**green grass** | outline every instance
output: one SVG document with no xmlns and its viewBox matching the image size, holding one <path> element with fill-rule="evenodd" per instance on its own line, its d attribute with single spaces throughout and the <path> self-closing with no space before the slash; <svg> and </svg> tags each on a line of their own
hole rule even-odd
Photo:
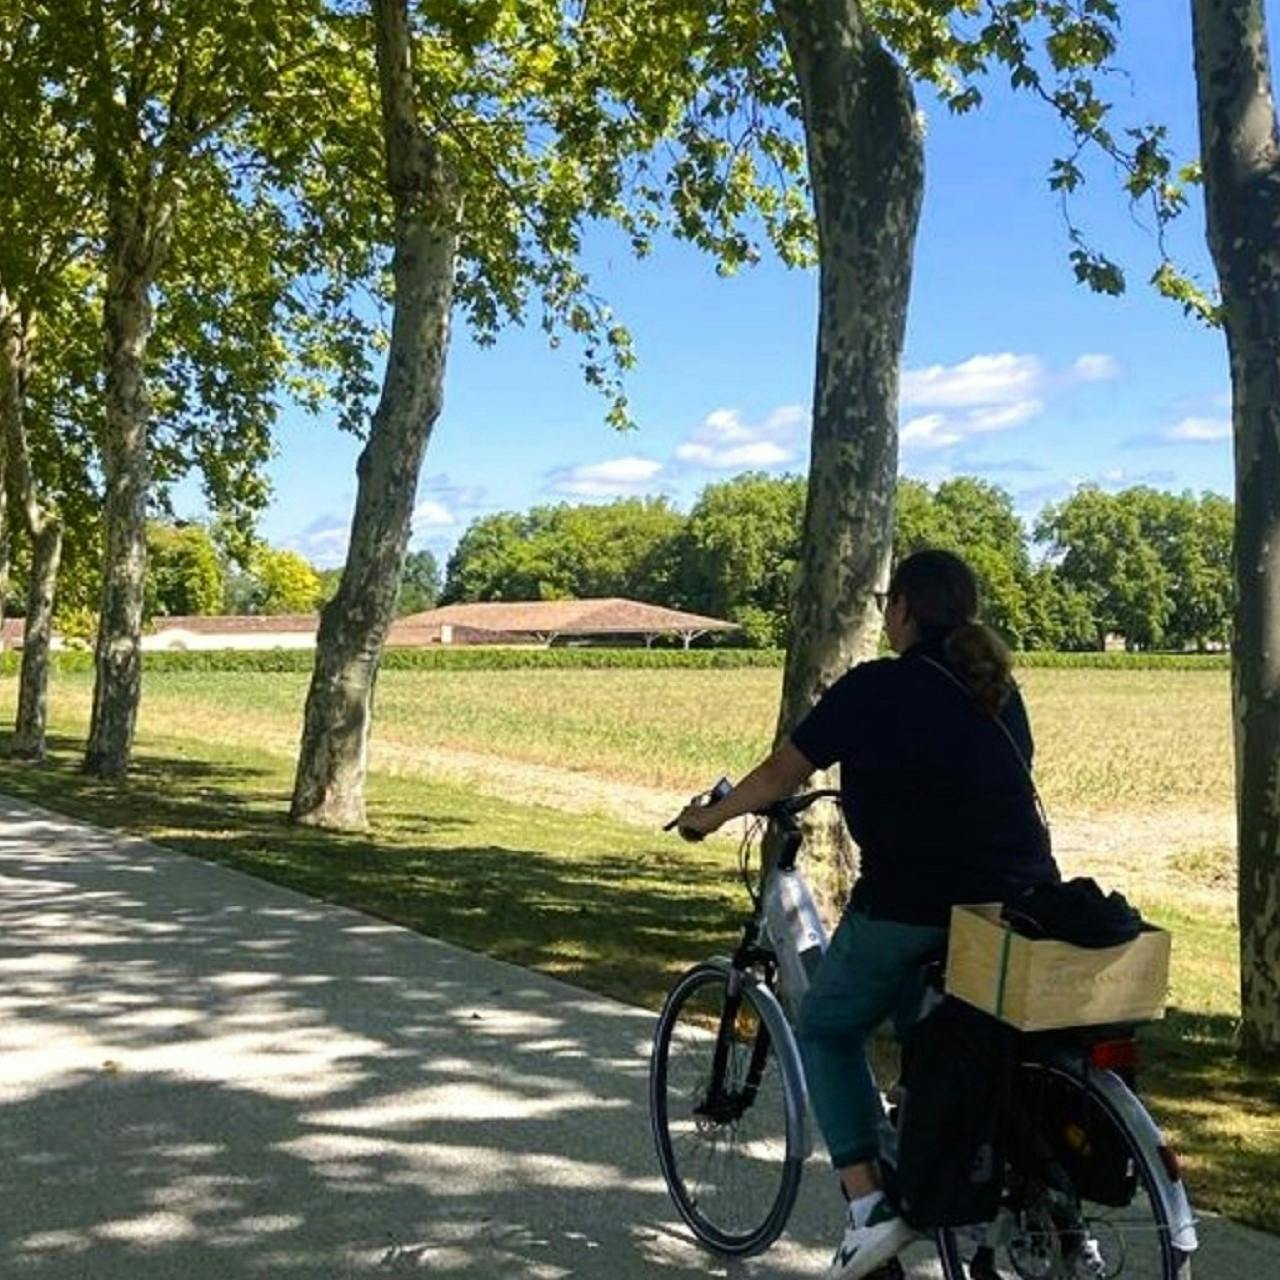
<svg viewBox="0 0 1280 1280">
<path fill-rule="evenodd" d="M 692 791 L 721 775 L 739 776 L 759 758 L 772 737 L 781 676 L 773 670 L 545 670 L 497 671 L 384 671 L 379 678 L 375 741 L 402 749 L 454 748 L 577 770 L 632 783 Z M 1233 802 L 1228 673 L 1220 671 L 1094 671 L 1034 669 L 1021 676 L 1037 740 L 1037 775 L 1050 811 L 1229 810 Z M 181 723 L 192 736 L 231 745 L 251 740 L 281 751 L 293 751 L 308 677 L 303 673 L 151 672 L 146 677 L 141 724 L 151 734 Z M 62 726 L 86 723 L 91 685 L 88 673 L 62 675 L 55 683 L 54 717 Z M 0 680 L 0 704 L 12 706 L 13 680 Z"/>
</svg>

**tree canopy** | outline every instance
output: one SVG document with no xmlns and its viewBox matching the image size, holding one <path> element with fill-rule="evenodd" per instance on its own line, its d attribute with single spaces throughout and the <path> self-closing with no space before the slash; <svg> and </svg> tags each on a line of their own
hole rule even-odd
<svg viewBox="0 0 1280 1280">
<path fill-rule="evenodd" d="M 927 545 L 955 550 L 973 566 L 981 583 L 984 616 L 1015 648 L 1074 650 L 1099 647 L 1111 635 L 1133 648 L 1203 648 L 1223 645 L 1228 638 L 1232 503 L 1217 494 L 1175 494 L 1142 487 L 1114 493 L 1087 486 L 1043 510 L 1028 531 L 1009 493 L 987 481 L 962 475 L 933 487 L 907 477 L 898 482 L 895 560 Z M 747 643 L 769 647 L 784 644 L 803 514 L 804 480 L 752 473 L 706 486 L 686 516 L 661 499 L 622 499 L 611 503 L 538 507 L 527 513 L 503 512 L 479 518 L 466 530 L 450 558 L 444 596 L 447 601 L 511 600 L 621 595 L 737 621 Z"/>
<path fill-rule="evenodd" d="M 625 499 L 605 504 L 542 506 L 523 514 L 499 513 L 478 519 L 467 529 L 449 561 L 443 598 L 446 602 L 488 600 L 543 600 L 560 598 L 622 596 L 649 601 L 671 597 L 674 543 L 685 522 L 665 498 Z"/>
<path fill-rule="evenodd" d="M 148 617 L 215 614 L 222 611 L 224 600 L 224 579 L 217 549 L 207 529 L 197 524 L 172 525 L 152 522 L 147 529 L 148 565 L 144 611 Z"/>
<path fill-rule="evenodd" d="M 429 549 L 418 549 L 407 553 L 396 604 L 396 616 L 404 616 L 430 609 L 435 605 L 440 595 L 442 584 L 440 570 L 436 557 Z M 322 592 L 328 588 L 325 576 L 321 573 Z"/>
</svg>

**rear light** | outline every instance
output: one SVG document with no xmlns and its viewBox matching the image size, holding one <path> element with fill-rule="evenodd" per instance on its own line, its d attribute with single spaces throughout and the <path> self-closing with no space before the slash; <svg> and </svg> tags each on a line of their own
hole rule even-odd
<svg viewBox="0 0 1280 1280">
<path fill-rule="evenodd" d="M 1121 1072 L 1134 1070 L 1138 1064 L 1138 1043 L 1133 1039 L 1099 1041 L 1090 1047 L 1090 1065 L 1095 1068 Z"/>
<path fill-rule="evenodd" d="M 1161 1161 L 1171 1181 L 1176 1182 L 1182 1181 L 1179 1161 L 1176 1153 L 1171 1147 L 1161 1144 L 1157 1150 Z"/>
</svg>

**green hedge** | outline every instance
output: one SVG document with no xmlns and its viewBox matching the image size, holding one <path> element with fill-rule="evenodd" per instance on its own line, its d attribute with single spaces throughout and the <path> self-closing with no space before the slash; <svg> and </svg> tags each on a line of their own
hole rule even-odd
<svg viewBox="0 0 1280 1280">
<path fill-rule="evenodd" d="M 75 650 L 51 653 L 50 662 L 51 669 L 54 674 L 93 672 L 93 658 L 91 652 Z M 0 676 L 15 676 L 21 665 L 21 651 L 9 650 L 0 655 Z"/>
<path fill-rule="evenodd" d="M 568 669 L 715 669 L 780 668 L 784 656 L 781 650 L 717 649 L 620 649 L 581 647 L 546 649 L 479 647 L 463 648 L 390 648 L 383 657 L 384 670 L 496 670 L 545 668 Z M 263 672 L 310 673 L 313 663 L 312 649 L 228 650 L 151 652 L 144 655 L 144 668 L 150 672 Z M 1130 670 L 1149 669 L 1228 670 L 1227 654 L 1101 653 L 1026 652 L 1014 655 L 1019 668 Z M 53 671 L 57 674 L 92 672 L 92 655 L 82 650 L 52 654 Z M 9 651 L 0 657 L 0 675 L 16 674 L 21 655 Z"/>
<path fill-rule="evenodd" d="M 1195 653 L 1083 652 L 1030 651 L 1015 654 L 1015 664 L 1022 668 L 1093 669 L 1110 670 L 1230 670 L 1230 659 L 1227 653 L 1199 654 Z"/>
<path fill-rule="evenodd" d="M 462 648 L 389 648 L 384 653 L 382 668 L 390 670 L 493 670 L 543 668 L 577 669 L 636 668 L 657 669 L 765 668 L 782 666 L 782 652 L 777 650 L 719 649 L 678 650 L 668 649 L 557 648 L 553 649 L 477 647 Z M 311 672 L 315 652 L 310 649 L 226 650 L 145 652 L 144 667 L 147 672 Z M 64 651 L 51 654 L 52 669 L 56 674 L 92 672 L 92 655 L 84 651 Z M 0 657 L 0 674 L 13 675 L 18 669 L 20 654 L 10 651 Z"/>
</svg>

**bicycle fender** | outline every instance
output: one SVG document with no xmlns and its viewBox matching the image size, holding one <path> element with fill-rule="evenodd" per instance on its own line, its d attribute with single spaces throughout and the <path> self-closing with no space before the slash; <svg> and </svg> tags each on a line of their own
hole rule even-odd
<svg viewBox="0 0 1280 1280">
<path fill-rule="evenodd" d="M 786 1081 L 785 1099 L 789 1121 L 793 1121 L 797 1132 L 801 1135 L 799 1157 L 804 1162 L 813 1151 L 812 1127 L 808 1122 L 809 1109 L 807 1088 L 800 1054 L 793 1030 L 779 1000 L 768 986 L 761 982 L 751 973 L 735 969 L 731 960 L 722 956 L 712 956 L 706 963 L 722 970 L 731 978 L 736 973 L 743 985 L 749 988 L 766 1024 Z"/>
<path fill-rule="evenodd" d="M 1160 1149 L 1166 1146 L 1163 1135 L 1143 1104 L 1118 1075 L 1109 1070 L 1093 1068 L 1088 1071 L 1087 1087 L 1135 1137 L 1154 1180 L 1156 1193 L 1160 1198 L 1170 1224 L 1171 1245 L 1185 1253 L 1193 1252 L 1199 1248 L 1195 1220 L 1183 1181 L 1170 1176 Z"/>
</svg>

